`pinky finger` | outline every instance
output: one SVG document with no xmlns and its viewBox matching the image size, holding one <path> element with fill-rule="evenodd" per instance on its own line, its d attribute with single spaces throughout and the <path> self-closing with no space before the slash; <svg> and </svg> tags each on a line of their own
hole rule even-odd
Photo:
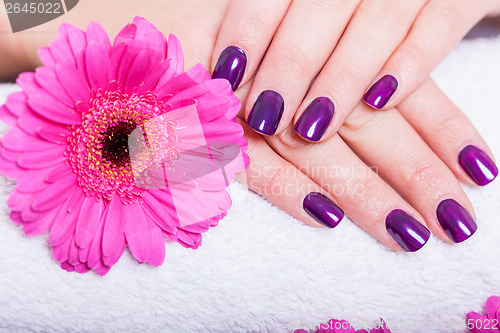
<svg viewBox="0 0 500 333">
<path fill-rule="evenodd" d="M 283 211 L 309 225 L 316 227 L 323 227 L 333 228 L 337 226 L 344 217 L 344 213 L 333 200 L 331 196 L 316 183 L 293 165 L 277 154 L 259 134 L 255 133 L 245 122 L 239 121 L 245 131 L 245 136 L 248 140 L 249 148 L 247 152 L 251 162 L 247 170 L 238 175 L 237 179 L 247 185 L 251 189 L 264 197 Z"/>
<path fill-rule="evenodd" d="M 454 173 L 459 179 L 469 184 L 486 185 L 495 179 L 498 174 L 498 170 L 493 160 L 493 154 L 484 140 L 469 120 L 440 89 L 430 77 L 421 87 L 397 107 L 402 114 L 434 151 Z M 421 110 L 421 112 L 414 112 L 414 110 Z"/>
<path fill-rule="evenodd" d="M 395 107 L 424 82 L 428 75 L 459 42 L 474 25 L 493 9 L 493 4 L 499 1 L 493 0 L 480 1 L 474 0 L 430 0 L 420 13 L 406 38 L 386 63 L 384 67 L 379 74 L 378 78 L 364 96 L 364 101 L 369 105 L 377 109 L 389 109 Z"/>
</svg>

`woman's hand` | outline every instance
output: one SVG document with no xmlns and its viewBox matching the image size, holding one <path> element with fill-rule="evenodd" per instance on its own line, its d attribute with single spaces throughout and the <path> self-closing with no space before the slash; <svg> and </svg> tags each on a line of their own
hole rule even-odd
<svg viewBox="0 0 500 333">
<path fill-rule="evenodd" d="M 500 0 L 275 0 L 231 0 L 211 58 L 215 76 L 229 78 L 235 89 L 240 79 L 244 85 L 255 75 L 245 108 L 245 118 L 250 126 L 258 132 L 267 135 L 280 134 L 292 122 L 297 133 L 307 141 L 324 141 L 334 136 L 361 98 L 369 105 L 378 109 L 389 109 L 395 107 L 414 91 L 428 76 L 431 71 L 479 20 L 489 14 L 498 13 L 500 6 Z M 455 73 L 458 80 L 460 74 Z"/>
<path fill-rule="evenodd" d="M 458 183 L 457 178 L 471 184 L 471 175 L 480 185 L 491 181 L 497 172 L 490 158 L 491 152 L 470 123 L 430 80 L 396 109 L 378 113 L 361 103 L 347 119 L 345 124 L 333 138 L 319 144 L 308 143 L 300 139 L 290 126 L 276 137 L 262 137 L 246 127 L 251 163 L 245 177 L 250 188 L 261 194 L 286 212 L 310 225 L 334 227 L 343 218 L 343 211 L 356 223 L 383 243 L 394 249 L 417 250 L 424 244 L 430 235 L 426 227 L 443 240 L 464 241 L 476 230 L 472 206 Z M 208 66 L 217 34 L 227 3 L 221 0 L 207 6 L 203 0 L 164 4 L 163 18 L 158 26 L 165 34 L 174 33 L 180 37 L 186 56 L 187 67 L 199 62 Z M 64 20 L 83 27 L 91 20 L 107 23 L 101 13 L 92 11 L 83 5 L 80 12 L 75 8 Z M 107 28 L 111 33 L 130 20 L 136 11 L 127 7 L 128 1 L 118 1 L 122 6 L 115 16 L 116 24 L 109 22 Z M 19 43 L 26 52 L 20 59 L 36 59 L 35 51 L 43 42 L 27 33 Z M 158 8 L 140 14 L 156 23 L 159 23 Z M 244 104 L 250 84 L 236 92 Z M 464 148 L 471 145 L 477 147 L 489 155 L 470 148 L 460 155 Z M 440 130 L 439 141 L 434 137 L 436 129 Z M 464 172 L 459 163 L 459 154 L 461 164 L 469 173 Z"/>
</svg>

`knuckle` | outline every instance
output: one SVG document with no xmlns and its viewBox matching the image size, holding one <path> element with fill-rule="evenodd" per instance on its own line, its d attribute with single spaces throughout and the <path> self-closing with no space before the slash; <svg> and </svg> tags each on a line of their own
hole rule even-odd
<svg viewBox="0 0 500 333">
<path fill-rule="evenodd" d="M 326 88 L 324 89 L 330 89 L 334 87 L 335 94 L 337 97 L 337 102 L 342 105 L 344 101 L 351 103 L 348 100 L 353 93 L 355 91 L 363 89 L 362 87 L 365 70 L 362 67 L 362 61 L 358 61 L 352 57 L 351 59 L 339 60 L 336 61 L 322 71 L 319 77 L 321 81 L 320 85 Z"/>
<path fill-rule="evenodd" d="M 406 1 L 394 0 L 366 0 L 361 3 L 359 10 L 366 12 L 368 15 L 376 20 L 372 20 L 378 24 L 389 26 L 392 26 L 396 23 L 400 23 L 406 17 L 404 7 Z"/>
<path fill-rule="evenodd" d="M 362 140 L 364 139 L 359 136 L 360 131 L 366 131 L 368 132 L 378 126 L 380 126 L 377 119 L 381 112 L 379 111 L 366 110 L 364 106 L 360 106 L 362 107 L 358 107 L 349 115 L 339 131 L 342 136 L 347 138 L 349 142 L 357 139 Z"/>
<path fill-rule="evenodd" d="M 440 140 L 448 141 L 452 144 L 456 143 L 457 139 L 458 138 L 462 137 L 463 129 L 462 123 L 458 116 L 454 116 L 452 112 L 450 116 L 448 112 L 444 112 L 437 116 L 433 118 L 430 122 L 427 128 L 427 130 L 430 135 L 434 135 L 439 134 Z"/>
<path fill-rule="evenodd" d="M 450 28 L 458 27 L 462 25 L 466 18 L 465 13 L 464 7 L 459 3 L 462 2 L 462 3 L 465 1 L 460 1 L 446 2 L 446 1 L 441 3 L 440 11 L 437 11 L 437 15 L 439 15 L 441 22 L 446 22 L 446 25 Z"/>
<path fill-rule="evenodd" d="M 407 65 L 405 66 L 415 69 L 421 68 L 428 62 L 430 54 L 426 48 L 415 41 L 409 40 L 402 45 L 403 49 L 399 51 L 406 56 L 404 60 Z"/>
<path fill-rule="evenodd" d="M 286 186 L 291 170 L 290 171 L 291 166 L 281 164 L 276 166 L 269 166 L 263 171 L 265 178 L 265 183 L 263 187 L 264 191 L 263 195 L 269 195 L 273 193 L 279 194 Z"/>
<path fill-rule="evenodd" d="M 248 50 L 255 49 L 259 44 L 262 37 L 265 33 L 266 27 L 268 26 L 268 22 L 265 15 L 261 15 L 256 13 L 249 13 L 241 18 L 238 24 L 240 26 L 237 30 L 236 40 L 240 43 L 242 47 Z"/>
<path fill-rule="evenodd" d="M 305 52 L 299 49 L 293 48 L 283 48 L 279 50 L 270 54 L 270 63 L 273 68 L 278 72 L 299 77 L 308 76 L 308 58 Z"/>
<path fill-rule="evenodd" d="M 397 174 L 399 174 L 405 189 L 410 192 L 417 191 L 426 191 L 426 193 L 441 193 L 444 186 L 444 178 L 438 171 L 436 165 L 426 160 L 417 160 L 419 161 L 405 162 L 400 164 L 396 169 Z"/>
</svg>

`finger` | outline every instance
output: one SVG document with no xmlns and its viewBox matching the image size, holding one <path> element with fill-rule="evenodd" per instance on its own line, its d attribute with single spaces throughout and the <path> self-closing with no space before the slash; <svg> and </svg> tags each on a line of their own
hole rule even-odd
<svg viewBox="0 0 500 333">
<path fill-rule="evenodd" d="M 257 69 L 272 38 L 288 8 L 291 0 L 275 0 L 271 1 L 261 0 L 235 0 L 229 2 L 229 6 L 220 29 L 212 56 L 213 78 L 224 78 L 229 80 L 234 90 L 248 81 Z"/>
<path fill-rule="evenodd" d="M 353 112 L 339 132 L 353 150 L 369 165 L 377 166 L 381 176 L 409 202 L 412 206 L 416 208 L 425 219 L 432 232 L 444 240 L 448 240 L 446 234 L 453 241 L 457 243 L 466 240 L 476 231 L 477 227 L 473 217 L 473 209 L 469 200 L 452 172 L 428 146 L 396 109 L 392 109 L 385 112 L 375 112 L 369 107 L 360 102 L 357 109 Z"/>
<path fill-rule="evenodd" d="M 278 135 L 264 138 L 273 149 L 312 179 L 333 197 L 349 218 L 382 243 L 392 249 L 413 252 L 419 250 L 429 239 L 430 233 L 418 212 L 403 199 L 371 169 L 358 158 L 339 136 L 334 136 L 331 140 L 316 144 L 306 142 L 299 137 L 291 126 Z"/>
<path fill-rule="evenodd" d="M 262 134 L 273 135 L 282 131 L 288 126 L 314 78 L 329 57 L 356 7 L 358 1 L 334 0 L 330 1 L 316 0 L 294 0 L 291 5 L 272 42 L 252 85 L 246 107 L 247 122 L 253 129 Z M 322 118 L 321 124 L 327 126 L 333 117 L 334 107 L 332 101 L 326 100 L 321 104 L 325 105 L 321 113 Z M 311 141 L 317 141 L 315 136 Z"/>
<path fill-rule="evenodd" d="M 455 174 L 461 180 L 469 184 L 486 185 L 495 179 L 498 174 L 498 169 L 493 160 L 493 155 L 486 143 L 469 120 L 437 86 L 432 79 L 428 79 L 425 83 L 399 105 L 398 109 L 407 120 L 433 150 Z M 420 110 L 418 113 L 413 110 Z"/>
<path fill-rule="evenodd" d="M 264 197 L 283 211 L 309 225 L 317 227 L 322 226 L 333 228 L 337 226 L 344 217 L 344 213 L 332 199 L 332 197 L 317 184 L 302 172 L 271 149 L 261 136 L 251 130 L 244 122 L 240 121 L 245 131 L 249 146 L 247 153 L 250 158 L 250 164 L 247 170 L 237 175 L 238 180 L 242 181 L 251 189 Z"/>
<path fill-rule="evenodd" d="M 315 142 L 322 135 L 322 140 L 326 140 L 336 133 L 348 115 L 354 108 L 366 90 L 390 56 L 405 37 L 412 23 L 427 0 L 402 1 L 398 0 L 365 0 L 360 5 L 349 24 L 333 54 L 315 81 L 310 91 L 299 108 L 295 120 L 295 127 L 300 136 Z M 324 126 L 325 122 L 321 118 L 322 113 L 320 108 L 314 107 L 316 98 L 324 96 L 328 97 L 334 101 L 336 109 L 335 116 L 330 126 Z M 326 131 L 322 133 L 318 132 L 318 128 Z"/>
<path fill-rule="evenodd" d="M 472 27 L 492 9 L 495 1 L 489 0 L 484 1 L 470 0 L 431 0 L 422 10 L 405 40 L 389 59 L 378 75 L 378 79 L 370 88 L 365 95 L 364 99 L 367 104 L 378 109 L 386 109 L 394 107 L 402 101 L 412 92 L 427 78 L 429 74 L 458 43 Z"/>
</svg>

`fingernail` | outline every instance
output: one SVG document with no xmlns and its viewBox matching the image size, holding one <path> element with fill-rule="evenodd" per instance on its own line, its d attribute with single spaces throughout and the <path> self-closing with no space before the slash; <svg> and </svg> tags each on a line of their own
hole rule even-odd
<svg viewBox="0 0 500 333">
<path fill-rule="evenodd" d="M 334 228 L 340 223 L 344 216 L 344 212 L 337 205 L 324 195 L 318 192 L 311 192 L 304 198 L 303 203 L 303 209 L 312 217 L 317 221 L 322 224 L 329 228 Z"/>
<path fill-rule="evenodd" d="M 386 75 L 371 86 L 364 96 L 364 101 L 373 108 L 380 109 L 384 107 L 395 92 L 398 86 L 398 82 L 394 76 L 390 75 Z"/>
<path fill-rule="evenodd" d="M 319 141 L 332 121 L 335 107 L 332 101 L 326 97 L 319 97 L 314 100 L 311 103 L 300 117 L 295 126 L 295 131 L 303 138 L 313 142 Z"/>
<path fill-rule="evenodd" d="M 452 199 L 445 199 L 437 206 L 437 217 L 440 224 L 451 240 L 456 243 L 459 243 L 464 241 L 474 234 L 477 229 L 477 225 L 472 217 L 467 210 L 454 200 Z"/>
<path fill-rule="evenodd" d="M 225 49 L 221 53 L 218 60 L 213 72 L 212 78 L 222 78 L 226 79 L 230 82 L 233 91 L 236 91 L 244 75 L 246 67 L 247 61 L 246 55 L 244 51 L 236 46 L 230 46 Z"/>
<path fill-rule="evenodd" d="M 396 209 L 389 213 L 386 218 L 386 228 L 388 232 L 405 252 L 415 252 L 424 246 L 430 237 L 430 231 L 424 226 L 411 216 L 402 210 Z"/>
<path fill-rule="evenodd" d="M 248 117 L 247 121 L 248 125 L 258 132 L 265 135 L 272 135 L 276 132 L 284 110 L 284 100 L 280 94 L 271 90 L 266 90 L 261 93 L 257 99 Z"/>
<path fill-rule="evenodd" d="M 472 145 L 469 145 L 462 150 L 459 155 L 459 163 L 464 170 L 474 181 L 478 185 L 483 186 L 488 184 L 495 179 L 498 174 L 498 169 L 493 161 L 485 152 L 478 148 Z"/>
</svg>

